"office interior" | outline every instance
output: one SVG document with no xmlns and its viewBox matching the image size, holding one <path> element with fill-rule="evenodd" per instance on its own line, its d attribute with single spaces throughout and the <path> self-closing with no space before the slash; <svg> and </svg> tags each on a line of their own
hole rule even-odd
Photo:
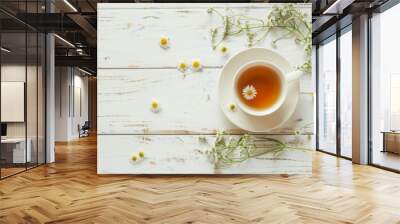
<svg viewBox="0 0 400 224">
<path fill-rule="evenodd" d="M 0 75 L 1 87 L 1 116 L 0 178 L 3 179 L 47 163 L 54 163 L 54 143 L 72 141 L 88 135 L 89 131 L 95 133 L 96 118 L 95 109 L 96 80 L 93 62 L 78 66 L 73 63 L 69 65 L 69 57 L 81 55 L 86 57 L 91 49 L 83 43 L 78 46 L 85 50 L 80 51 L 64 37 L 65 33 L 52 33 L 50 38 L 49 31 L 64 29 L 59 27 L 46 27 L 49 25 L 37 25 L 47 20 L 39 17 L 53 9 L 53 13 L 61 12 L 70 6 L 58 1 L 11 1 L 7 0 L 0 3 L 0 38 L 1 52 L 0 61 L 1 71 Z M 52 79 L 52 93 L 49 97 L 49 79 Z M 89 125 L 89 115 L 90 111 L 93 122 Z M 68 32 L 72 36 L 78 36 L 78 33 Z M 92 98 L 90 103 L 88 97 Z"/>
<path fill-rule="evenodd" d="M 56 162 L 54 150 L 56 143 L 74 141 L 88 135 L 96 133 L 96 3 L 103 2 L 94 0 L 86 1 L 6 0 L 0 2 L 1 86 L 1 115 L 0 175 L 2 179 L 44 164 Z M 396 0 L 378 1 L 330 1 L 313 0 L 313 74 L 316 80 L 316 141 L 315 146 L 318 151 L 359 163 L 378 167 L 396 172 L 400 172 L 400 102 L 397 98 L 400 92 L 400 69 L 396 54 L 400 49 L 396 27 L 397 23 L 400 19 L 400 5 Z M 355 113 L 353 109 L 356 92 L 353 81 L 362 82 L 355 85 L 365 90 L 362 100 L 356 103 L 364 107 Z M 362 146 L 354 146 L 354 132 L 359 132 L 358 140 L 363 141 Z M 360 57 L 360 53 L 365 57 L 355 69 L 355 57 Z M 354 116 L 361 116 L 358 126 L 353 126 Z M 364 69 L 361 77 L 355 78 L 360 69 Z"/>
<path fill-rule="evenodd" d="M 400 128 L 399 117 L 400 105 L 397 97 L 399 93 L 399 68 L 395 54 L 400 48 L 396 38 L 396 31 L 392 28 L 400 18 L 400 4 L 389 7 L 383 5 L 379 8 L 368 12 L 366 24 L 367 31 L 365 34 L 367 42 L 365 46 L 366 54 L 366 76 L 367 80 L 364 86 L 366 93 L 366 117 L 365 122 L 367 149 L 366 163 L 375 166 L 395 171 L 400 170 L 399 142 L 399 132 Z M 352 83 L 354 79 L 353 74 L 354 70 L 352 61 L 354 56 L 352 52 L 354 42 L 352 24 L 345 16 L 340 27 L 326 35 L 320 34 L 321 38 L 314 38 L 313 55 L 315 63 L 314 70 L 318 78 L 317 85 L 317 150 L 351 160 L 353 155 L 352 138 L 353 129 L 352 124 L 354 114 L 352 110 L 354 94 Z"/>
<path fill-rule="evenodd" d="M 400 67 L 399 61 L 400 42 L 398 25 L 400 21 L 400 0 L 217 0 L 180 1 L 158 0 L 0 0 L 0 119 L 1 133 L 0 156 L 0 223 L 198 223 L 295 223 L 399 223 L 400 167 Z M 312 175 L 302 175 L 98 175 L 97 167 L 97 3 L 169 3 L 221 3 L 307 3 L 312 5 L 312 81 L 308 84 L 314 87 L 314 149 L 312 153 Z"/>
<path fill-rule="evenodd" d="M 52 12 L 76 13 L 74 4 L 55 1 L 18 1 L 6 0 L 1 3 L 1 85 L 1 128 L 2 134 L 1 155 L 1 179 L 54 160 L 48 150 L 54 150 L 54 143 L 78 140 L 84 127 L 83 135 L 96 132 L 96 41 L 87 33 L 90 28 L 74 24 L 68 19 L 56 19 L 53 25 L 45 24 L 43 17 L 37 16 Z M 323 15 L 323 10 L 335 1 L 313 1 L 313 74 L 316 78 L 316 137 L 316 149 L 351 161 L 353 156 L 352 137 L 353 128 L 352 124 L 353 74 L 353 18 L 362 14 L 367 15 L 367 32 L 363 33 L 369 41 L 366 45 L 368 57 L 367 71 L 368 81 L 366 85 L 368 97 L 368 104 L 366 124 L 368 146 L 366 164 L 396 171 L 400 170 L 399 152 L 400 144 L 400 104 L 396 97 L 400 90 L 400 69 L 396 60 L 396 54 L 400 49 L 397 39 L 395 27 L 400 18 L 400 6 L 394 1 L 384 1 L 363 3 L 356 1 L 342 6 L 341 14 Z M 98 1 L 89 1 L 84 3 L 77 1 L 80 12 L 88 12 L 82 16 L 95 28 L 95 5 Z"/>
</svg>

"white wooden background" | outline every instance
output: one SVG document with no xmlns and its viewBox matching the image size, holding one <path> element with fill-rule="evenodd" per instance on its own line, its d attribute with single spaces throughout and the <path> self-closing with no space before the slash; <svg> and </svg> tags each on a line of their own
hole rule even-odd
<svg viewBox="0 0 400 224">
<path fill-rule="evenodd" d="M 292 151 L 284 153 L 277 158 L 266 157 L 253 159 L 245 163 L 220 170 L 215 170 L 204 153 L 210 146 L 198 143 L 199 134 L 207 136 L 211 143 L 216 129 L 224 129 L 229 134 L 235 135 L 246 133 L 233 125 L 224 117 L 217 101 L 217 84 L 220 70 L 229 57 L 222 57 L 219 52 L 212 50 L 209 31 L 212 27 L 219 26 L 221 22 L 219 17 L 206 13 L 209 6 L 223 12 L 228 8 L 255 17 L 264 18 L 274 5 L 282 6 L 282 4 L 253 3 L 249 4 L 137 4 L 105 3 L 98 6 L 98 174 L 165 174 L 260 173 L 311 173 L 311 153 L 302 151 Z M 295 146 L 313 148 L 313 125 L 306 129 L 301 128 L 314 122 L 314 105 L 313 82 L 310 75 L 304 75 L 300 83 L 301 87 L 300 100 L 292 117 L 278 129 L 255 135 L 260 142 L 266 136 L 278 138 Z M 303 47 L 294 43 L 293 39 L 281 40 L 275 49 L 271 47 L 271 38 L 279 36 L 277 32 L 257 46 L 271 49 L 277 51 L 289 61 L 293 67 L 302 63 L 305 59 Z M 182 58 L 189 62 L 193 59 L 200 59 L 204 67 L 203 71 L 185 77 L 175 68 Z M 232 55 L 247 48 L 245 36 L 229 38 L 225 43 Z M 140 150 L 145 151 L 146 159 L 139 163 L 131 163 L 130 156 Z M 169 36 L 171 42 L 169 49 L 163 49 L 157 44 L 161 35 Z M 158 114 L 150 112 L 150 103 L 153 98 L 160 102 L 161 110 Z M 296 7 L 306 13 L 311 14 L 311 4 L 296 4 Z M 299 131 L 301 135 L 293 135 Z"/>
</svg>

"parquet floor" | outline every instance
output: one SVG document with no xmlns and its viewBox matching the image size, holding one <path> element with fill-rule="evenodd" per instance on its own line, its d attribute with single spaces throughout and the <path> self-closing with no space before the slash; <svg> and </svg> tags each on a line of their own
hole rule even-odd
<svg viewBox="0 0 400 224">
<path fill-rule="evenodd" d="M 0 181 L 0 223 L 166 223 L 170 224 L 187 223 L 362 223 L 381 224 L 400 223 L 400 175 L 372 167 L 353 165 L 348 161 L 320 153 L 315 153 L 313 175 L 273 176 L 269 175 L 249 176 L 100 176 L 96 175 L 96 139 L 92 137 L 80 141 L 57 145 L 57 163 L 40 167 L 7 179 Z"/>
</svg>

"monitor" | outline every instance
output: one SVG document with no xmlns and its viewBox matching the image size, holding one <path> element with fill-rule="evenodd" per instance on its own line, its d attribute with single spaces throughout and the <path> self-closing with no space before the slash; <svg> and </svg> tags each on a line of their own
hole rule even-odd
<svg viewBox="0 0 400 224">
<path fill-rule="evenodd" d="M 5 123 L 1 123 L 1 136 L 7 136 L 7 124 Z"/>
</svg>

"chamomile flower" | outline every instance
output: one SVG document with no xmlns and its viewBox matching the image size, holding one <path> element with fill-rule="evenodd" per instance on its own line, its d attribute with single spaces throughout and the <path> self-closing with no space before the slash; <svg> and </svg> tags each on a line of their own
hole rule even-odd
<svg viewBox="0 0 400 224">
<path fill-rule="evenodd" d="M 139 153 L 139 157 L 141 158 L 145 158 L 143 157 L 145 156 L 143 151 L 140 151 Z"/>
<path fill-rule="evenodd" d="M 191 69 L 194 71 L 200 71 L 202 69 L 202 65 L 199 59 L 196 59 L 192 61 L 191 65 Z"/>
<path fill-rule="evenodd" d="M 134 153 L 131 157 L 131 160 L 134 162 L 136 162 L 138 159 L 137 155 L 135 154 Z"/>
<path fill-rule="evenodd" d="M 220 48 L 220 53 L 223 55 L 221 56 L 226 56 L 229 52 L 228 48 L 225 46 L 223 44 Z"/>
<path fill-rule="evenodd" d="M 257 91 L 253 85 L 247 85 L 247 86 L 243 88 L 242 93 L 243 97 L 247 100 L 252 100 L 256 97 L 257 93 Z"/>
<path fill-rule="evenodd" d="M 236 104 L 232 103 L 231 102 L 228 106 L 229 110 L 233 112 L 236 111 Z"/>
<path fill-rule="evenodd" d="M 155 99 L 154 98 L 151 102 L 151 110 L 155 113 L 159 112 L 160 108 L 159 102 Z"/>
<path fill-rule="evenodd" d="M 181 61 L 179 62 L 177 67 L 179 71 L 184 72 L 187 70 L 188 66 L 185 61 Z"/>
<path fill-rule="evenodd" d="M 161 36 L 159 42 L 160 47 L 164 48 L 165 49 L 169 47 L 170 41 L 168 37 L 166 36 Z"/>
</svg>

